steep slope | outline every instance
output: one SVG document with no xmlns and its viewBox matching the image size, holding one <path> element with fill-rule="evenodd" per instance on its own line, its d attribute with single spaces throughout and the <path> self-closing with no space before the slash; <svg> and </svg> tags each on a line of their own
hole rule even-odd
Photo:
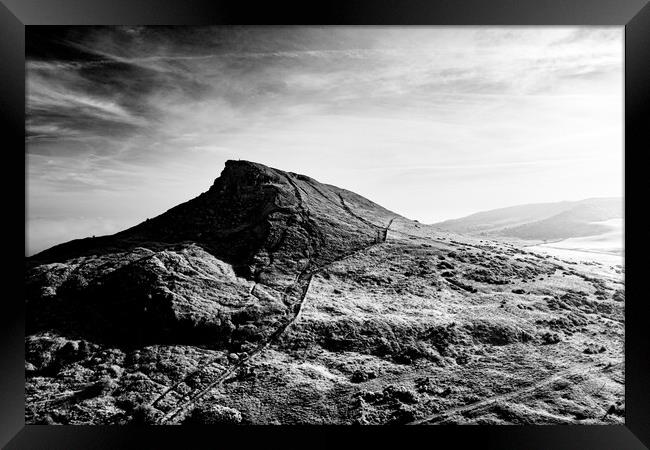
<svg viewBox="0 0 650 450">
<path fill-rule="evenodd" d="M 593 423 L 622 422 L 623 268 L 571 263 L 535 254 L 514 245 L 453 234 L 405 219 L 351 192 L 298 175 L 243 161 L 230 161 L 207 193 L 118 234 L 63 244 L 27 259 L 26 422 L 75 424 L 176 423 Z"/>
<path fill-rule="evenodd" d="M 485 236 L 501 236 L 532 240 L 555 240 L 586 236 L 596 235 L 609 231 L 608 227 L 600 223 L 611 219 L 622 218 L 623 210 L 621 198 L 597 198 L 573 202 L 546 203 L 516 206 L 477 213 L 463 218 L 445 221 L 432 225 L 437 228 L 458 233 L 464 233 Z"/>
<path fill-rule="evenodd" d="M 162 247 L 185 242 L 194 242 L 216 257 L 233 265 L 238 274 L 253 279 L 264 277 L 265 272 L 277 270 L 285 272 L 287 263 L 295 265 L 311 257 L 318 263 L 329 261 L 348 249 L 373 240 L 377 231 L 395 214 L 351 192 L 318 183 L 306 176 L 287 173 L 248 161 L 227 161 L 225 168 L 208 191 L 191 200 L 134 227 L 111 236 L 83 239 L 60 245 L 33 256 L 30 260 L 39 263 L 74 256 L 103 253 L 118 250 L 129 250 L 142 245 Z M 372 210 L 374 214 L 368 221 L 350 212 L 355 208 Z"/>
<path fill-rule="evenodd" d="M 156 217 L 115 235 L 74 241 L 49 249 L 29 259 L 28 291 L 29 327 L 35 329 L 58 326 L 90 333 L 97 339 L 116 339 L 128 342 L 199 339 L 207 333 L 223 334 L 224 310 L 213 306 L 230 302 L 238 314 L 262 314 L 258 311 L 246 313 L 241 298 L 247 299 L 255 293 L 273 300 L 264 311 L 264 318 L 285 313 L 286 305 L 279 304 L 281 292 L 291 286 L 297 276 L 308 268 L 317 267 L 376 241 L 379 233 L 394 214 L 352 193 L 330 186 L 321 185 L 305 176 L 287 173 L 246 161 L 228 161 L 221 175 L 207 192 Z M 358 203 L 362 209 L 370 206 L 375 214 L 366 219 L 353 214 Z M 88 317 L 112 317 L 107 321 L 91 321 Z M 43 264 L 67 259 L 67 264 Z M 231 286 L 226 292 L 219 292 L 224 285 Z M 253 293 L 251 287 L 260 284 Z M 177 295 L 181 286 L 184 294 Z"/>
</svg>

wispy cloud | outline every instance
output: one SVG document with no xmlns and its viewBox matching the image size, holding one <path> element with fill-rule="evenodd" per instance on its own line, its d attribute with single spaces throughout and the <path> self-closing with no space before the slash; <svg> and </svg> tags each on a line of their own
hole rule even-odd
<svg viewBox="0 0 650 450">
<path fill-rule="evenodd" d="M 330 183 L 351 188 L 406 215 L 428 222 L 460 213 L 529 201 L 611 195 L 621 193 L 622 111 L 622 28 L 508 27 L 71 27 L 58 29 L 54 35 L 28 35 L 27 90 L 30 215 L 41 216 L 55 205 L 75 217 L 101 216 L 116 224 L 152 216 L 207 189 L 228 158 L 249 159 L 309 175 Z M 93 206 L 100 201 L 118 205 L 110 215 Z M 423 202 L 418 192 L 446 193 Z M 480 176 L 481 189 L 470 186 Z"/>
</svg>

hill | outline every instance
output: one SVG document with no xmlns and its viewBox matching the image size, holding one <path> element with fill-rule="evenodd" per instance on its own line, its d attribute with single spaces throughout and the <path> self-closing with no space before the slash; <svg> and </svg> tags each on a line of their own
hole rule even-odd
<svg viewBox="0 0 650 450">
<path fill-rule="evenodd" d="M 529 423 L 623 423 L 624 404 L 622 379 L 624 290 L 622 267 L 571 262 L 537 254 L 513 244 L 460 235 L 408 220 L 352 192 L 296 174 L 245 161 L 228 161 L 222 173 L 205 193 L 162 214 L 114 235 L 71 241 L 26 259 L 26 422 L 32 424 L 125 424 L 246 423 L 250 424 Z"/>
<path fill-rule="evenodd" d="M 493 237 L 500 236 L 531 240 L 537 240 L 546 241 L 598 235 L 610 231 L 610 227 L 603 223 L 612 219 L 621 219 L 623 215 L 623 207 L 621 198 L 595 198 L 579 201 L 569 202 L 545 203 L 516 206 L 481 212 L 465 217 L 446 221 L 434 224 L 436 228 L 454 232 Z"/>
</svg>

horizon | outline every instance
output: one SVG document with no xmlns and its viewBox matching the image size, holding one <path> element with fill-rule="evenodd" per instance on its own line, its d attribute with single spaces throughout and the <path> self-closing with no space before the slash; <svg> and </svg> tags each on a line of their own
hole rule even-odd
<svg viewBox="0 0 650 450">
<path fill-rule="evenodd" d="M 310 177 L 354 192 L 409 219 L 431 224 L 505 207 L 606 197 L 623 199 L 623 28 L 615 27 L 59 27 L 55 30 L 33 27 L 27 30 L 27 115 L 26 119 L 27 195 L 26 254 L 30 255 L 59 243 L 93 235 L 112 234 L 161 213 L 206 191 L 228 159 L 245 159 Z"/>
<path fill-rule="evenodd" d="M 593 200 L 624 200 L 624 196 L 611 196 L 607 197 L 590 197 L 581 199 L 573 200 L 563 200 L 548 202 L 524 203 L 525 204 L 508 205 L 500 207 L 490 209 L 486 210 L 482 210 L 471 213 L 467 215 L 445 219 L 436 223 L 446 222 L 447 221 L 461 219 L 472 216 L 484 213 L 495 211 L 520 207 L 525 206 L 546 205 L 562 203 L 579 203 L 588 201 Z"/>
<path fill-rule="evenodd" d="M 437 222 L 428 223 L 422 222 L 407 216 L 402 215 L 395 211 L 394 212 L 409 220 L 417 221 L 424 225 L 433 226 L 444 222 L 458 220 L 466 218 L 484 213 L 506 209 L 528 206 L 563 203 L 578 203 L 593 200 L 625 200 L 622 196 L 620 197 L 593 197 L 575 200 L 562 200 L 554 202 L 543 202 L 511 205 L 485 210 L 477 211 L 461 217 L 452 217 L 441 220 Z M 129 224 L 114 232 L 119 232 L 137 225 L 142 222 L 151 218 L 148 217 L 139 222 Z M 25 256 L 31 256 L 52 247 L 52 246 L 31 253 Z M 257 164 L 262 164 L 255 161 L 241 160 L 226 160 L 229 161 L 240 161 Z M 204 191 L 197 193 L 195 197 L 187 200 L 188 201 L 209 190 L 205 189 Z M 304 175 L 309 177 L 309 174 L 290 172 L 295 175 Z M 384 206 L 367 197 L 366 198 L 379 206 Z M 69 240 L 54 244 L 53 246 L 64 243 L 69 242 Z M 87 238 L 91 236 L 82 236 L 73 239 Z M 328 184 L 316 179 L 316 181 L 322 184 Z M 169 210 L 165 210 L 156 215 L 163 214 Z M 279 170 L 283 170 L 277 167 L 267 166 Z M 334 185 L 335 187 L 345 189 L 345 187 Z M 91 235 L 94 237 L 99 237 L 101 236 Z M 176 206 L 178 205 L 173 205 L 170 209 Z M 215 180 L 221 176 L 219 175 Z M 109 233 L 108 235 L 115 233 Z"/>
</svg>

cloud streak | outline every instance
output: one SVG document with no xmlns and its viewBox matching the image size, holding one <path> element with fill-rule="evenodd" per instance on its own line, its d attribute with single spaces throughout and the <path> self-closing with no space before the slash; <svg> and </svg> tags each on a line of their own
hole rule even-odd
<svg viewBox="0 0 650 450">
<path fill-rule="evenodd" d="M 401 213 L 425 222 L 448 218 L 461 212 L 540 200 L 619 195 L 622 187 L 622 28 L 504 27 L 59 27 L 53 30 L 27 32 L 27 123 L 29 216 L 44 217 L 64 210 L 69 217 L 102 217 L 115 225 L 152 216 L 207 189 L 227 159 L 248 159 L 313 176 L 326 182 L 353 189 Z M 415 202 L 422 192 L 445 192 L 444 197 L 429 196 L 431 203 Z M 119 206 L 110 215 L 92 205 L 104 202 Z M 61 232 L 60 240 L 79 237 L 79 227 L 72 233 Z M 472 188 L 469 180 L 480 176 L 482 189 Z"/>
</svg>

